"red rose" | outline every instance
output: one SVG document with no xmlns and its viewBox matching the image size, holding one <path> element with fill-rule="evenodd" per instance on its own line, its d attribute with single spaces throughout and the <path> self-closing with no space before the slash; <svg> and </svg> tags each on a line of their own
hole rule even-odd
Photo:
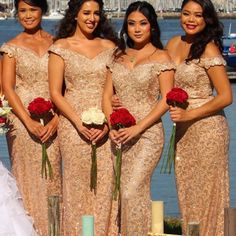
<svg viewBox="0 0 236 236">
<path fill-rule="evenodd" d="M 183 89 L 179 88 L 175 87 L 177 88 L 173 88 L 170 92 L 168 92 L 166 96 L 167 102 L 168 105 L 172 105 L 174 106 L 178 104 L 183 104 L 187 102 L 188 96 L 188 95 Z"/>
<path fill-rule="evenodd" d="M 42 116 L 50 111 L 52 108 L 53 107 L 51 101 L 45 100 L 44 98 L 38 97 L 39 98 L 35 98 L 33 101 L 29 103 L 28 108 L 29 112 L 34 115 L 38 116 Z"/>
<path fill-rule="evenodd" d="M 132 126 L 136 124 L 135 118 L 132 115 L 128 110 L 124 108 L 121 108 L 113 112 L 110 116 L 110 118 L 111 126 L 117 129 L 121 127 L 128 127 Z"/>
<path fill-rule="evenodd" d="M 6 122 L 6 118 L 2 117 L 0 117 L 0 124 L 5 124 Z"/>
</svg>

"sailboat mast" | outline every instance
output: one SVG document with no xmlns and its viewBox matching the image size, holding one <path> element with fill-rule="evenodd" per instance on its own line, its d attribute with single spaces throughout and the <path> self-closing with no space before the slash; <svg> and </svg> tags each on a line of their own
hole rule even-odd
<svg viewBox="0 0 236 236">
<path fill-rule="evenodd" d="M 118 7 L 117 13 L 117 17 L 120 17 L 121 9 L 121 1 L 119 0 L 118 0 L 117 4 L 118 4 L 117 8 Z"/>
</svg>

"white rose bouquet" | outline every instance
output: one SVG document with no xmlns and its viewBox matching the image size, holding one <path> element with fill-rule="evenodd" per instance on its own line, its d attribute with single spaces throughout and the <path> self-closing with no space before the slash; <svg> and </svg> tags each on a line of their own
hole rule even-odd
<svg viewBox="0 0 236 236">
<path fill-rule="evenodd" d="M 96 108 L 89 108 L 89 109 L 85 111 L 81 114 L 81 118 L 82 122 L 88 126 L 94 127 L 104 125 L 102 124 L 106 123 L 106 119 L 105 115 L 100 109 Z M 91 157 L 92 165 L 91 163 L 90 182 L 90 190 L 95 192 L 94 193 L 96 194 L 97 180 L 97 159 L 96 150 L 97 148 L 96 143 L 92 142 L 91 145 L 92 150 L 91 151 Z"/>
</svg>

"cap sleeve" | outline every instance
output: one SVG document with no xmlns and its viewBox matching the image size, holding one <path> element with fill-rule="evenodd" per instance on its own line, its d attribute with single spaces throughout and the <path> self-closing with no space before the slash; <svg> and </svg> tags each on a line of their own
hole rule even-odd
<svg viewBox="0 0 236 236">
<path fill-rule="evenodd" d="M 16 47 L 13 46 L 5 43 L 1 46 L 0 51 L 0 53 L 3 54 L 3 53 L 7 54 L 10 58 L 15 57 L 17 52 Z"/>
<path fill-rule="evenodd" d="M 216 56 L 218 57 L 206 58 L 201 58 L 200 62 L 201 66 L 205 68 L 205 69 L 209 69 L 210 67 L 224 65 L 222 66 L 226 66 L 226 62 L 223 58 L 222 56 Z"/>
<path fill-rule="evenodd" d="M 106 64 L 106 68 L 111 72 L 113 72 L 113 68 L 115 63 L 114 57 L 114 53 L 116 49 L 117 48 L 109 50 L 110 52 L 109 58 Z"/>
<path fill-rule="evenodd" d="M 113 71 L 114 63 L 115 63 L 112 57 L 111 57 L 106 64 L 106 68 L 112 73 Z"/>
<path fill-rule="evenodd" d="M 160 74 L 165 71 L 175 70 L 176 68 L 176 64 L 175 66 L 174 62 L 170 61 L 166 62 L 160 63 L 154 63 L 152 69 L 153 73 L 157 75 L 161 75 Z"/>
<path fill-rule="evenodd" d="M 54 44 L 50 46 L 48 50 L 49 54 L 50 52 L 55 54 L 59 56 L 63 59 L 67 58 L 66 57 L 66 49 L 63 48 L 55 45 Z"/>
</svg>

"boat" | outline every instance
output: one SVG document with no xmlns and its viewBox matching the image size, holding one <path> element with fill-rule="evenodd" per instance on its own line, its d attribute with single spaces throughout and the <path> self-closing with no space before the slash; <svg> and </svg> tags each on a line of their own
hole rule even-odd
<svg viewBox="0 0 236 236">
<path fill-rule="evenodd" d="M 2 15 L 4 16 L 0 16 L 0 20 L 7 20 L 8 19 L 7 15 Z"/>
<path fill-rule="evenodd" d="M 226 61 L 227 65 L 227 66 L 231 67 L 235 67 L 236 69 L 236 33 L 231 33 L 231 23 L 229 27 L 229 31 L 228 35 L 224 36 L 223 37 L 223 47 L 224 45 L 223 51 L 223 55 Z"/>
<path fill-rule="evenodd" d="M 59 0 L 51 0 L 51 8 L 48 15 L 44 16 L 43 15 L 43 19 L 58 20 L 63 18 L 64 17 L 64 13 L 65 12 L 61 11 L 61 4 L 60 6 L 61 1 Z"/>
<path fill-rule="evenodd" d="M 223 54 L 224 59 L 226 60 L 227 66 L 231 67 L 235 67 L 236 69 L 236 37 L 232 38 L 233 37 L 229 38 L 228 37 L 223 39 L 224 44 L 222 45 L 224 45 Z M 231 42 L 226 44 L 225 42 L 227 41 L 231 41 Z"/>
<path fill-rule="evenodd" d="M 65 16 L 63 14 L 58 11 L 49 11 L 51 12 L 47 15 L 42 17 L 44 18 L 42 19 L 57 20 L 61 19 Z"/>
</svg>

